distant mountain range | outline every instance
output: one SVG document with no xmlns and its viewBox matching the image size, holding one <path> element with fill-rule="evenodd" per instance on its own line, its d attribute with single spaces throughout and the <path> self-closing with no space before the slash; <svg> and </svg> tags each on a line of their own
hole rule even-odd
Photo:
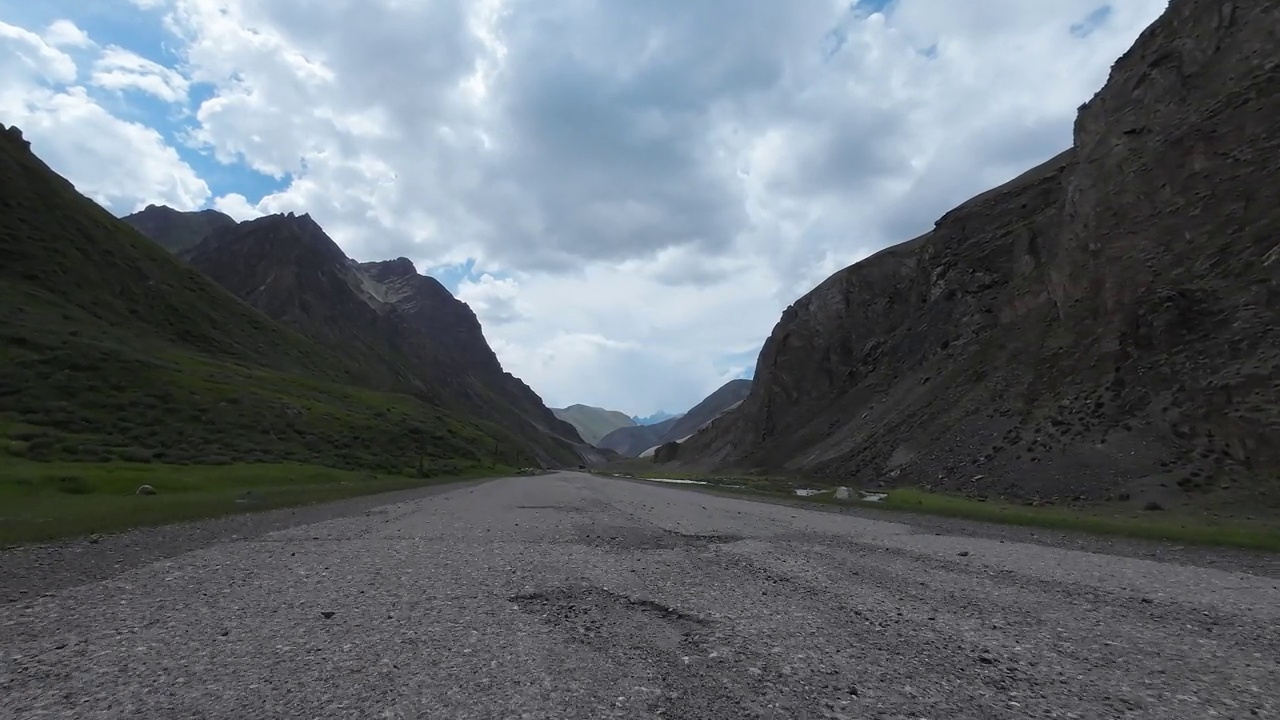
<svg viewBox="0 0 1280 720">
<path fill-rule="evenodd" d="M 565 408 L 551 410 L 557 417 L 573 425 L 586 442 L 594 445 L 611 432 L 619 428 L 635 426 L 635 421 L 624 413 L 580 404 L 576 404 Z"/>
<path fill-rule="evenodd" d="M 660 411 L 649 416 L 644 417 L 634 416 L 631 417 L 633 424 L 640 425 L 653 425 L 669 419 L 679 417 L 679 415 L 670 413 L 664 411 Z"/>
<path fill-rule="evenodd" d="M 718 389 L 684 414 L 670 417 L 652 425 L 638 425 L 620 428 L 607 435 L 596 445 L 615 451 L 624 456 L 636 457 L 664 443 L 684 439 L 724 412 L 734 407 L 748 395 L 751 387 L 751 380 L 733 380 Z"/>
</svg>

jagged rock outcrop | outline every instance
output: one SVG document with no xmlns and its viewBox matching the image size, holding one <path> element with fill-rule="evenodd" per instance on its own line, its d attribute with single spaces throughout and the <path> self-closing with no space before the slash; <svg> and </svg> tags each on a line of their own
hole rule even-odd
<svg viewBox="0 0 1280 720">
<path fill-rule="evenodd" d="M 476 315 L 435 279 L 421 275 L 407 258 L 360 264 L 349 258 L 309 215 L 274 215 L 215 230 L 179 256 L 210 278 L 272 318 L 293 327 L 359 363 L 368 373 L 367 381 L 390 390 L 403 390 L 502 427 L 528 442 L 539 462 L 550 465 L 577 464 L 585 456 L 598 454 L 583 442 L 572 426 L 556 418 L 531 388 L 505 371 L 487 343 Z"/>
<path fill-rule="evenodd" d="M 652 425 L 621 428 L 607 435 L 597 445 L 613 450 L 625 456 L 636 457 L 657 446 L 670 442 L 679 442 L 745 399 L 750 391 L 751 380 L 735 379 L 723 385 L 684 414 Z"/>
<path fill-rule="evenodd" d="M 1276 504 L 1280 463 L 1280 206 L 1272 200 L 1280 186 L 1280 4 L 1176 0 L 1113 67 L 1108 84 L 1079 112 L 1072 149 L 944 215 L 931 232 L 840 271 L 786 310 L 759 356 L 752 393 L 739 410 L 682 444 L 680 462 L 705 467 L 794 471 L 860 484 L 915 483 L 985 494 L 1055 497 L 1102 497 L 1127 491 L 1133 497 L 1201 498 L 1203 494 Z"/>
<path fill-rule="evenodd" d="M 21 129 L 16 126 L 5 126 L 0 123 L 0 132 L 2 132 L 20 147 L 26 149 L 30 149 L 30 142 L 26 140 Z"/>
<path fill-rule="evenodd" d="M 166 206 L 160 206 L 151 204 L 142 211 L 120 218 L 141 233 L 171 252 L 180 253 L 194 246 L 214 231 L 235 226 L 237 221 L 224 214 L 215 210 L 206 210 L 194 212 L 182 212 Z"/>
</svg>

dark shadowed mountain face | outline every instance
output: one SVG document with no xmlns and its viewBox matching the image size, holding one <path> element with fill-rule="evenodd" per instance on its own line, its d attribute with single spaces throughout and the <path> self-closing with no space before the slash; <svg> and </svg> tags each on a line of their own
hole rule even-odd
<svg viewBox="0 0 1280 720">
<path fill-rule="evenodd" d="M 662 438 L 662 442 L 681 441 L 724 413 L 735 408 L 749 395 L 752 384 L 752 380 L 736 379 L 725 384 L 674 421 Z"/>
<path fill-rule="evenodd" d="M 240 462 L 294 462 L 364 470 L 439 475 L 513 465 L 534 456 L 530 443 L 495 425 L 400 392 L 378 392 L 393 383 L 371 383 L 369 366 L 358 353 L 340 353 L 271 319 L 171 255 L 79 193 L 33 155 L 17 130 L 0 128 L 0 375 L 0 439 L 10 460 L 128 461 L 223 465 Z"/>
<path fill-rule="evenodd" d="M 604 437 L 598 445 L 615 451 L 625 456 L 637 456 L 649 449 L 670 442 L 682 440 L 723 413 L 737 406 L 749 393 L 752 381 L 739 379 L 727 383 L 682 415 L 655 424 L 620 428 Z"/>
<path fill-rule="evenodd" d="M 544 463 L 577 463 L 583 442 L 571 425 L 556 418 L 529 387 L 505 371 L 488 345 L 475 314 L 434 279 L 420 275 L 408 259 L 359 264 L 347 257 L 309 216 L 274 215 L 215 231 L 180 255 L 207 276 L 269 316 L 324 344 L 332 353 L 351 358 L 366 370 L 367 381 L 389 389 L 405 389 L 433 402 L 466 412 L 513 432 L 534 447 L 537 460 Z"/>
<path fill-rule="evenodd" d="M 171 252 L 179 253 L 193 247 L 215 230 L 233 226 L 237 223 L 232 218 L 214 210 L 205 210 L 197 212 L 183 212 L 164 206 L 150 205 L 143 210 L 121 219 L 144 235 Z"/>
<path fill-rule="evenodd" d="M 681 461 L 704 467 L 786 469 L 856 483 L 917 483 L 983 494 L 1104 497 L 1125 492 L 1163 502 L 1230 500 L 1277 505 L 1280 450 L 1280 207 L 1273 199 L 1280 185 L 1280 68 L 1273 49 L 1280 46 L 1280 4 L 1177 0 L 1115 65 L 1104 89 L 1079 111 L 1073 148 L 1012 182 L 975 198 L 940 218 L 932 232 L 840 271 L 786 310 L 759 357 L 752 394 L 738 411 L 705 429 L 680 449 Z"/>
</svg>

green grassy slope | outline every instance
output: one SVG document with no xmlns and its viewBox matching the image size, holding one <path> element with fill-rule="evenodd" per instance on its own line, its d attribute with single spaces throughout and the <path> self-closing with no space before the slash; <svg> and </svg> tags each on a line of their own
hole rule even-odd
<svg viewBox="0 0 1280 720">
<path fill-rule="evenodd" d="M 469 473 L 425 479 L 287 463 L 214 466 L 187 466 L 127 463 L 46 463 L 6 460 L 0 480 L 0 546 L 52 540 L 68 536 L 112 532 L 125 529 L 345 499 L 350 497 L 440 484 L 465 479 Z M 134 493 L 144 483 L 158 492 L 150 497 Z M 481 470 L 469 475 L 493 473 Z"/>
<path fill-rule="evenodd" d="M 360 388 L 361 369 L 270 320 L 181 263 L 83 196 L 39 161 L 12 132 L 0 131 L 0 479 L 15 459 L 189 463 L 290 462 L 428 476 L 523 464 L 527 460 L 506 431 L 448 412 L 409 396 Z"/>
</svg>

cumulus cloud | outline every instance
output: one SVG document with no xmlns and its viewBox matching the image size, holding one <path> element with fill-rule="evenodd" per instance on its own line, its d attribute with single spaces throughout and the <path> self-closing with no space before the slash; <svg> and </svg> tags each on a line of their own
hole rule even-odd
<svg viewBox="0 0 1280 720">
<path fill-rule="evenodd" d="M 485 272 L 476 280 L 466 280 L 460 284 L 457 297 L 470 305 L 475 312 L 486 319 L 490 325 L 511 323 L 527 318 L 526 312 L 520 297 L 518 283 L 512 278 L 497 279 Z"/>
<path fill-rule="evenodd" d="M 200 88 L 186 133 L 193 145 L 219 160 L 280 178 L 285 188 L 261 198 L 226 193 L 212 203 L 237 218 L 283 211 L 309 212 L 353 255 L 363 260 L 407 256 L 430 268 L 473 258 L 484 272 L 459 286 L 459 295 L 473 305 L 502 361 L 555 405 L 586 401 L 640 414 L 683 409 L 746 365 L 786 305 L 836 269 L 926 229 L 952 205 L 1020 173 L 1068 146 L 1075 109 L 1102 85 L 1111 63 L 1166 5 L 1166 0 L 1106 4 L 1091 0 L 953 2 L 946 0 L 840 3 L 823 0 L 714 0 L 696 3 L 542 0 L 327 0 L 132 0 L 138 6 L 161 9 L 186 81 Z M 150 67 L 131 87 L 163 97 L 183 94 Z M 186 201 L 206 198 L 192 185 Z"/>
<path fill-rule="evenodd" d="M 94 44 L 90 37 L 74 23 L 66 19 L 59 19 L 50 24 L 44 34 L 44 39 L 50 46 L 58 48 L 81 48 L 90 47 Z"/>
<path fill-rule="evenodd" d="M 48 164 L 68 177 L 80 191 L 117 213 L 132 212 L 154 201 L 182 209 L 200 208 L 209 196 L 208 186 L 155 129 L 138 122 L 126 121 L 112 114 L 91 96 L 83 86 L 75 85 L 79 74 L 75 61 L 58 47 L 51 40 L 24 29 L 0 22 L 0 121 L 20 127 L 35 150 Z M 65 40 L 67 28 L 59 31 Z"/>
<path fill-rule="evenodd" d="M 111 45 L 104 50 L 93 65 L 91 82 L 101 88 L 118 91 L 130 90 L 143 92 L 170 103 L 185 102 L 190 83 L 180 73 L 130 51 Z"/>
<path fill-rule="evenodd" d="M 230 193 L 213 199 L 213 208 L 237 221 L 242 222 L 267 215 L 240 193 Z"/>
<path fill-rule="evenodd" d="M 114 116 L 87 95 L 83 88 L 74 87 L 57 93 L 32 93 L 24 106 L 16 108 L 0 107 L 0 112 L 22 129 L 38 154 L 53 167 L 62 169 L 78 190 L 118 214 L 134 212 L 154 202 L 189 211 L 202 207 L 209 196 L 209 188 L 155 130 L 140 123 L 125 121 Z"/>
<path fill-rule="evenodd" d="M 26 89 L 40 83 L 61 84 L 74 82 L 77 74 L 76 64 L 71 57 L 34 32 L 0 21 L 0 82 L 0 96 L 14 103 Z"/>
</svg>

